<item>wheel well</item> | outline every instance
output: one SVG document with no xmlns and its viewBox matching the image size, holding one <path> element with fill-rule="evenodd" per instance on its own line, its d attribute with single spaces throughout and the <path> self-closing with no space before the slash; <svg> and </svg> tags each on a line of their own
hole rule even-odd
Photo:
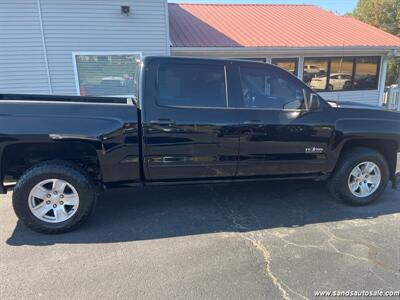
<svg viewBox="0 0 400 300">
<path fill-rule="evenodd" d="M 397 146 L 396 142 L 392 140 L 380 139 L 379 140 L 373 139 L 357 139 L 351 140 L 346 142 L 343 147 L 339 159 L 343 156 L 343 154 L 349 151 L 354 148 L 359 147 L 363 147 L 372 149 L 380 153 L 385 159 L 388 164 L 390 171 L 391 176 L 395 175 L 396 170 L 397 158 Z"/>
<path fill-rule="evenodd" d="M 75 163 L 92 175 L 96 182 L 101 180 L 100 175 L 101 173 L 97 153 L 95 149 L 92 145 L 80 142 L 59 142 L 55 143 L 25 143 L 9 145 L 4 150 L 2 157 L 2 168 L 1 172 L 4 181 L 12 182 L 18 180 L 23 173 L 35 164 L 51 160 L 63 160 Z"/>
</svg>

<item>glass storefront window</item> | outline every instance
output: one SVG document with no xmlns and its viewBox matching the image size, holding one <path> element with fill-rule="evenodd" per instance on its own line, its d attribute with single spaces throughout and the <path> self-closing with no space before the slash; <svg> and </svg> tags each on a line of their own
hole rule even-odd
<svg viewBox="0 0 400 300">
<path fill-rule="evenodd" d="M 303 81 L 316 91 L 342 91 L 355 90 L 378 89 L 380 62 L 380 57 L 321 57 L 317 58 L 305 58 L 304 62 Z"/>
<path fill-rule="evenodd" d="M 272 64 L 284 69 L 292 73 L 297 76 L 298 74 L 298 58 L 272 58 L 271 63 Z"/>
</svg>

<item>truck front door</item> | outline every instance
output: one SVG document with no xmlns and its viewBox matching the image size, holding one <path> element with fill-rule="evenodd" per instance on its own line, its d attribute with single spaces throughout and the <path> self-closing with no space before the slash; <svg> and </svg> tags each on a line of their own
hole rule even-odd
<svg viewBox="0 0 400 300">
<path fill-rule="evenodd" d="M 217 179 L 234 177 L 237 169 L 239 140 L 238 130 L 239 124 L 235 110 L 227 110 L 229 90 L 227 74 L 229 66 L 223 61 L 212 61 L 193 59 L 153 58 L 145 69 L 145 96 L 142 100 L 143 145 L 144 171 L 147 180 L 154 181 L 183 180 Z"/>
<path fill-rule="evenodd" d="M 327 165 L 327 157 L 329 140 L 331 135 L 331 129 L 323 125 L 321 118 L 323 107 L 315 111 L 307 111 L 304 98 L 309 97 L 312 91 L 291 74 L 273 66 L 261 64 L 257 65 L 244 62 L 237 62 L 233 72 L 236 84 L 232 85 L 236 88 L 233 94 L 240 95 L 241 101 L 236 101 L 240 128 L 240 158 L 237 177 L 247 177 L 251 176 L 260 177 L 282 175 L 293 175 L 324 172 Z"/>
</svg>

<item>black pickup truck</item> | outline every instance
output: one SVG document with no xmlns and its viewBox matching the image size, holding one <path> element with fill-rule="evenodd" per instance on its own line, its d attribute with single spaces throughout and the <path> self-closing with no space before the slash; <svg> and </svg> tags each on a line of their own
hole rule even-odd
<svg viewBox="0 0 400 300">
<path fill-rule="evenodd" d="M 23 95 L 0 95 L 0 193 L 5 193 L 8 185 L 14 182 L 13 205 L 18 218 L 33 230 L 46 233 L 59 233 L 75 229 L 87 219 L 95 204 L 97 195 L 102 189 L 123 186 L 146 186 L 155 185 L 309 178 L 316 180 L 326 180 L 333 195 L 353 205 L 364 205 L 378 199 L 391 179 L 394 187 L 399 178 L 396 174 L 397 153 L 400 149 L 400 113 L 386 111 L 377 107 L 325 101 L 305 84 L 289 73 L 275 66 L 248 61 L 163 57 L 146 57 L 140 64 L 140 77 L 137 99 L 113 98 Z"/>
</svg>

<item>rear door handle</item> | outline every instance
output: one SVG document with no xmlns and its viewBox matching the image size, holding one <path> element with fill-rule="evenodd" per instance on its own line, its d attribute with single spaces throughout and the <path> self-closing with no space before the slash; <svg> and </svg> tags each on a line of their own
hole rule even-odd
<svg viewBox="0 0 400 300">
<path fill-rule="evenodd" d="M 259 120 L 251 120 L 243 122 L 243 124 L 248 125 L 263 125 L 264 123 L 263 121 Z"/>
<path fill-rule="evenodd" d="M 165 119 L 161 118 L 163 119 L 153 120 L 149 122 L 150 124 L 159 125 L 171 125 L 175 124 L 175 121 L 174 121 L 170 119 Z"/>
</svg>

